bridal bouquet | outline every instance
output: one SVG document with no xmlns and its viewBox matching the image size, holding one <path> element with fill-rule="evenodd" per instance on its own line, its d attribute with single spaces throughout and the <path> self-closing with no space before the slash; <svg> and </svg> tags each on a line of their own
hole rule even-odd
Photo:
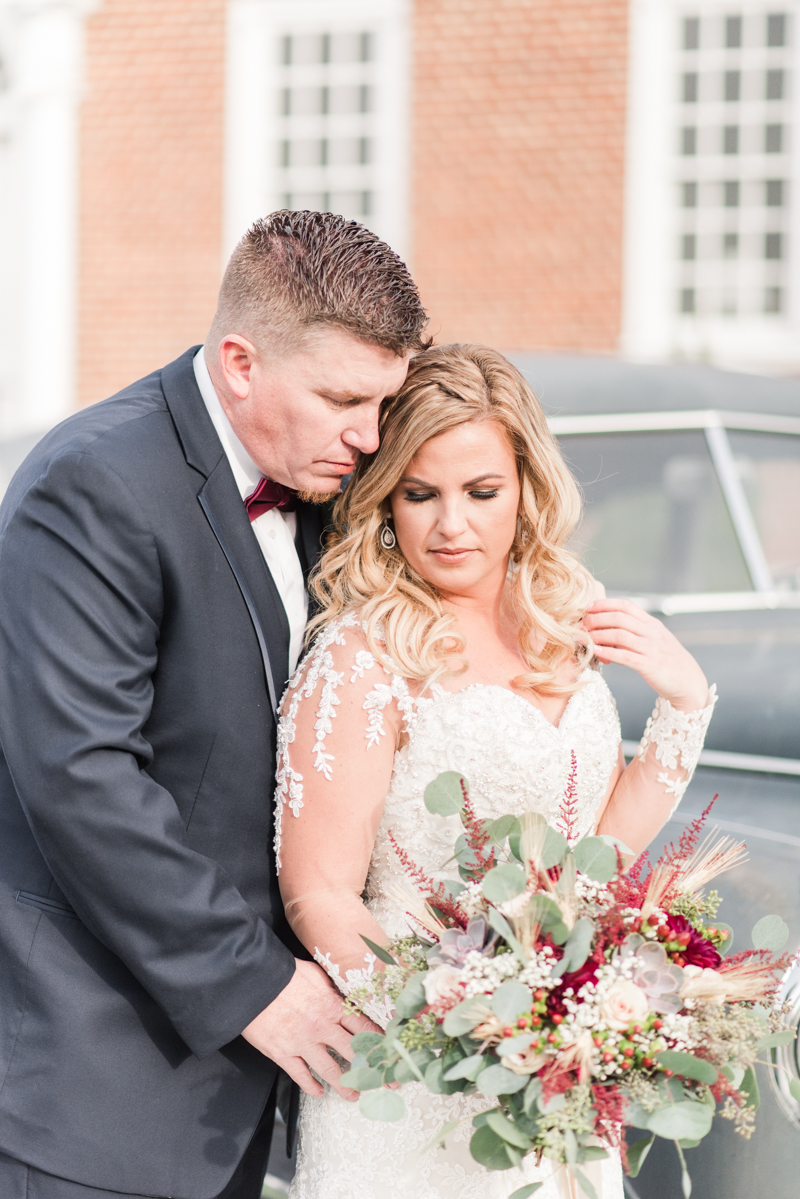
<svg viewBox="0 0 800 1199">
<path fill-rule="evenodd" d="M 486 1096 L 485 1109 L 472 1117 L 471 1156 L 493 1171 L 518 1166 L 528 1153 L 564 1164 L 590 1199 L 596 1194 L 585 1165 L 619 1149 L 627 1172 L 635 1177 L 656 1135 L 674 1141 L 681 1160 L 686 1197 L 691 1189 L 683 1152 L 707 1135 L 716 1111 L 750 1137 L 759 1094 L 753 1067 L 760 1053 L 794 1038 L 773 1000 L 777 976 L 790 962 L 772 955 L 784 946 L 789 931 L 779 916 L 764 917 L 753 928 L 753 948 L 731 956 L 732 930 L 716 919 L 720 898 L 707 884 L 744 858 L 744 845 L 711 833 L 700 841 L 709 808 L 651 869 L 645 854 L 626 874 L 621 844 L 601 835 L 575 840 L 575 759 L 557 830 L 536 814 L 484 821 L 475 816 L 466 780 L 452 771 L 441 775 L 424 792 L 429 812 L 460 816 L 464 828 L 453 849 L 459 878 L 434 883 L 395 845 L 410 880 L 407 904 L 412 933 L 383 947 L 367 942 L 372 955 L 386 965 L 348 993 L 351 1009 L 395 1012 L 384 1034 L 362 1033 L 353 1038 L 355 1058 L 342 1082 L 361 1092 L 360 1109 L 366 1117 L 393 1122 L 405 1113 L 403 1097 L 383 1084 L 416 1080 L 433 1093 Z M 624 1127 L 640 1128 L 644 1135 L 626 1148 Z M 511 1199 L 527 1199 L 542 1183 L 519 1188 Z M 429 1149 L 447 1137 L 460 1122 L 444 1125 Z"/>
</svg>

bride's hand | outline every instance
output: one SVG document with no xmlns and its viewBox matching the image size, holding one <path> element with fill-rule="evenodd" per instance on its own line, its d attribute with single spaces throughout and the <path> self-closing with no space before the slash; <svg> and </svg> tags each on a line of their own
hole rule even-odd
<svg viewBox="0 0 800 1199">
<path fill-rule="evenodd" d="M 704 707 L 708 699 L 708 683 L 698 663 L 661 621 L 651 616 L 636 604 L 626 599 L 603 598 L 595 602 L 588 610 L 583 623 L 595 643 L 597 658 L 604 664 L 615 663 L 633 668 L 660 695 L 668 700 L 677 710 L 694 711 Z"/>
</svg>

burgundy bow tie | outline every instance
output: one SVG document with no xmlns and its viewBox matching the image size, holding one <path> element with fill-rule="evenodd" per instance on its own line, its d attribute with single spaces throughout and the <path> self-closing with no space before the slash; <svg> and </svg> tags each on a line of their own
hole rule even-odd
<svg viewBox="0 0 800 1199">
<path fill-rule="evenodd" d="M 297 492 L 263 476 L 256 488 L 244 501 L 245 507 L 251 522 L 255 521 L 258 517 L 274 508 L 286 511 L 293 511 L 296 505 Z"/>
</svg>

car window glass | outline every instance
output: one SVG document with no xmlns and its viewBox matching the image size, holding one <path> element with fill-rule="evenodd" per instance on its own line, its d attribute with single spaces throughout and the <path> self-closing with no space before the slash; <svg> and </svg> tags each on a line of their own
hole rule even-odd
<svg viewBox="0 0 800 1199">
<path fill-rule="evenodd" d="M 800 590 L 800 436 L 734 431 L 729 434 L 732 449 L 760 536 L 766 558 L 776 585 L 779 589 Z"/>
<path fill-rule="evenodd" d="M 610 592 L 632 595 L 717 592 L 751 590 L 752 586 L 702 431 L 562 436 L 561 443 L 566 458 L 585 495 L 584 517 L 569 544 Z"/>
</svg>

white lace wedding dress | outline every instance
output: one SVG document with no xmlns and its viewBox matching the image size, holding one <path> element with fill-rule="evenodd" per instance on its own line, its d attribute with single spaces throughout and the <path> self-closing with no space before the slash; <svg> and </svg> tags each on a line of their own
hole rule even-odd
<svg viewBox="0 0 800 1199">
<path fill-rule="evenodd" d="M 453 869 L 442 871 L 461 827 L 457 817 L 431 816 L 423 802 L 424 788 L 442 771 L 458 771 L 467 778 L 475 808 L 482 818 L 534 810 L 556 825 L 574 754 L 577 762 L 577 836 L 592 832 L 618 756 L 621 731 L 614 701 L 600 672 L 587 668 L 580 677 L 584 686 L 571 697 L 557 728 L 526 699 L 500 686 L 473 685 L 451 693 L 435 685 L 429 695 L 415 699 L 402 676 L 384 669 L 370 652 L 356 645 L 358 619 L 351 615 L 327 627 L 289 684 L 279 730 L 279 767 L 276 803 L 276 854 L 280 863 L 281 820 L 302 817 L 303 779 L 290 764 L 296 717 L 301 703 L 316 700 L 315 768 L 329 779 L 346 747 L 335 743 L 337 691 L 369 676 L 375 680 L 365 699 L 365 736 L 372 745 L 385 734 L 383 712 L 392 704 L 400 711 L 408 741 L 397 751 L 382 820 L 374 846 L 366 888 L 368 908 L 389 937 L 407 933 L 409 920 L 395 897 L 404 873 L 389 839 L 389 831 L 417 864 L 435 878 L 447 877 Z M 369 1120 L 327 1086 L 322 1099 L 302 1097 L 298 1164 L 289 1199 L 505 1199 L 525 1183 L 543 1182 L 536 1199 L 560 1199 L 569 1193 L 546 1158 L 537 1169 L 531 1156 L 518 1168 L 490 1173 L 470 1156 L 469 1143 L 473 1130 L 469 1119 L 447 1138 L 446 1147 L 420 1153 L 444 1123 L 487 1108 L 484 1096 L 433 1095 L 420 1083 L 407 1083 L 401 1088 L 407 1114 L 395 1124 Z M 645 740 L 660 742 L 662 764 L 679 769 L 673 788 L 685 789 L 680 765 L 694 767 L 710 712 L 708 708 L 688 716 L 676 712 L 667 736 L 650 725 Z M 593 1164 L 592 1175 L 600 1199 L 623 1199 L 622 1174 L 618 1156 Z M 330 647 L 353 645 L 348 670 L 336 669 Z"/>
</svg>

